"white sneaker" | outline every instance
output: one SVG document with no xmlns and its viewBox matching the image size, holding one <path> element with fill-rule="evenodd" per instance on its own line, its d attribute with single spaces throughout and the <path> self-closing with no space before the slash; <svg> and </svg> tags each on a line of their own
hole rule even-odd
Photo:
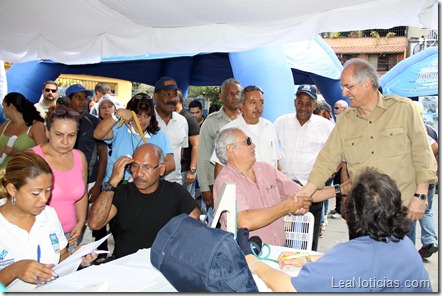
<svg viewBox="0 0 442 296">
<path fill-rule="evenodd" d="M 337 213 L 336 213 L 332 215 L 331 214 L 331 218 L 336 219 L 341 219 L 342 218 L 341 214 Z"/>
</svg>

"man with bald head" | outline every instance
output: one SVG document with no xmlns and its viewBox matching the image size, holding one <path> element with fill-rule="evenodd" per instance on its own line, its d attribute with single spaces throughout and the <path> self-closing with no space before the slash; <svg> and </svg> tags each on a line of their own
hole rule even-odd
<svg viewBox="0 0 442 296">
<path fill-rule="evenodd" d="M 198 220 L 201 213 L 196 202 L 181 184 L 159 179 L 165 172 L 163 151 L 155 144 L 143 144 L 134 151 L 133 156 L 122 156 L 115 162 L 109 182 L 103 183 L 103 190 L 91 208 L 88 217 L 88 223 L 91 229 L 99 229 L 115 218 L 115 221 L 111 223 L 111 228 L 115 241 L 115 248 L 113 257 L 118 258 L 135 252 L 143 248 L 150 248 L 158 232 L 170 219 L 182 213 L 186 213 Z M 125 184 L 120 183 L 124 176 L 125 168 L 131 171 L 133 182 Z"/>
</svg>

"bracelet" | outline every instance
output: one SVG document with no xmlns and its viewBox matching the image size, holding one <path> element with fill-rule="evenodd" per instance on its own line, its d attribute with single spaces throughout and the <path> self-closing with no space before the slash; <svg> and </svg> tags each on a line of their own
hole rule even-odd
<svg viewBox="0 0 442 296">
<path fill-rule="evenodd" d="M 257 261 L 256 261 L 253 263 L 252 264 L 250 267 L 250 271 L 253 273 L 255 273 L 254 269 L 256 264 L 260 262 L 258 259 Z"/>
<path fill-rule="evenodd" d="M 112 117 L 115 121 L 119 121 L 119 119 L 114 112 L 113 114 L 112 112 Z"/>
</svg>

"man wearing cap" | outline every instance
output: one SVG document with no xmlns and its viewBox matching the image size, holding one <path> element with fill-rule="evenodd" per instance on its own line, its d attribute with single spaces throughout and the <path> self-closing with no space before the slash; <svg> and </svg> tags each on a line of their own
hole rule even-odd
<svg viewBox="0 0 442 296">
<path fill-rule="evenodd" d="M 281 146 L 281 156 L 280 165 L 283 173 L 296 182 L 302 185 L 306 184 L 311 170 L 318 154 L 328 138 L 334 126 L 332 122 L 320 116 L 313 114 L 313 110 L 315 110 L 317 105 L 317 91 L 315 87 L 311 85 L 300 85 L 297 90 L 294 102 L 296 113 L 286 114 L 276 119 L 274 123 L 277 133 L 279 142 Z M 322 210 L 322 202 L 312 203 L 309 211 L 315 216 L 315 220 L 312 250 L 317 250 L 318 244 L 320 222 Z"/>
<path fill-rule="evenodd" d="M 42 96 L 39 102 L 34 104 L 37 110 L 43 118 L 46 118 L 47 113 L 50 107 L 56 105 L 56 101 L 58 97 L 58 87 L 57 83 L 51 80 L 44 82 L 42 90 Z"/>
<path fill-rule="evenodd" d="M 174 154 L 175 170 L 167 175 L 165 176 L 165 180 L 182 184 L 181 167 L 181 161 L 182 149 L 188 147 L 188 126 L 186 118 L 175 111 L 178 100 L 178 86 L 174 79 L 169 77 L 162 77 L 155 83 L 154 98 L 156 102 L 155 111 L 159 126 L 166 135 L 169 141 Z"/>
</svg>

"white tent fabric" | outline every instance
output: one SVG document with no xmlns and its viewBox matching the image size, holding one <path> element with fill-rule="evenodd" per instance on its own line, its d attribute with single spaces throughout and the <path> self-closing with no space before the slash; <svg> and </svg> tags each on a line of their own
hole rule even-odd
<svg viewBox="0 0 442 296">
<path fill-rule="evenodd" d="M 303 1 L 279 0 L 104 0 L 0 0 L 0 59 L 10 62 L 22 62 L 40 59 L 49 59 L 67 64 L 83 64 L 100 62 L 103 58 L 115 56 L 135 56 L 153 54 L 171 54 L 213 52 L 230 52 L 243 51 L 266 46 L 270 44 L 280 44 L 311 39 L 320 32 L 332 32 L 376 28 L 390 28 L 398 25 L 437 28 L 437 0 L 317 0 Z"/>
</svg>

